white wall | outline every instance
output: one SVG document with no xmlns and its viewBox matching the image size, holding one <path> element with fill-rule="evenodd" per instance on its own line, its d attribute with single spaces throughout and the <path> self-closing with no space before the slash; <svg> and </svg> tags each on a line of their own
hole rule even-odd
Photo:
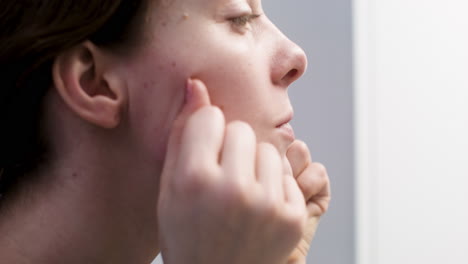
<svg viewBox="0 0 468 264">
<path fill-rule="evenodd" d="M 355 93 L 357 168 L 357 208 L 358 264 L 438 264 L 442 263 L 459 264 L 468 264 L 468 0 L 355 0 L 355 70 L 356 74 Z"/>
</svg>

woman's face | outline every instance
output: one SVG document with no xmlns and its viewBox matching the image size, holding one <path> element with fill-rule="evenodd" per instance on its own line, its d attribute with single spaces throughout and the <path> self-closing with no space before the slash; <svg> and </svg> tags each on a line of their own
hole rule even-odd
<svg viewBox="0 0 468 264">
<path fill-rule="evenodd" d="M 164 159 L 165 147 L 172 123 L 182 106 L 185 92 L 185 86 L 187 78 L 196 78 L 205 83 L 208 89 L 212 104 L 223 110 L 227 121 L 240 120 L 248 122 L 256 132 L 258 140 L 272 143 L 284 154 L 292 139 L 285 130 L 277 127 L 290 120 L 292 116 L 292 109 L 287 92 L 288 86 L 303 74 L 307 63 L 305 54 L 299 47 L 284 36 L 268 19 L 263 12 L 260 0 L 158 0 L 151 4 L 144 19 L 143 43 L 122 66 L 122 75 L 126 78 L 129 89 L 129 119 L 133 128 L 132 132 L 142 146 L 159 158 Z"/>
</svg>

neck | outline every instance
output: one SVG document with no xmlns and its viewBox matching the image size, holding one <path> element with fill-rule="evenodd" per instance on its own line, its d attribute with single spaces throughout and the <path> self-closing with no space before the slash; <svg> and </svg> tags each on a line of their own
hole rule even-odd
<svg viewBox="0 0 468 264">
<path fill-rule="evenodd" d="M 138 160 L 126 157 L 120 160 L 113 159 L 111 164 L 102 159 L 110 153 L 82 153 L 78 151 L 70 157 L 32 175 L 37 180 L 12 197 L 8 197 L 0 215 L 0 254 L 6 263 L 32 263 L 36 264 L 47 263 L 149 263 L 158 254 L 156 211 L 158 187 L 158 175 L 153 175 L 148 171 L 134 171 L 135 168 L 144 168 L 145 166 L 136 167 Z"/>
</svg>

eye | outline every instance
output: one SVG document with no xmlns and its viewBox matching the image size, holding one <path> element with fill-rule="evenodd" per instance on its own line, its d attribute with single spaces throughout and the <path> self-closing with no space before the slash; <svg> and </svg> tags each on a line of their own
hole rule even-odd
<svg viewBox="0 0 468 264">
<path fill-rule="evenodd" d="M 231 18 L 229 19 L 234 26 L 243 27 L 247 26 L 251 21 L 259 17 L 261 15 L 259 14 L 247 14 L 249 15 L 245 15 L 237 17 Z"/>
</svg>

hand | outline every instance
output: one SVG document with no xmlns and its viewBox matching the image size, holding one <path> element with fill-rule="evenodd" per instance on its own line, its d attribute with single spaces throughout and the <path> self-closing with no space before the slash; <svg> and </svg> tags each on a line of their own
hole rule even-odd
<svg viewBox="0 0 468 264">
<path fill-rule="evenodd" d="M 183 264 L 187 263 L 200 264 L 220 263 L 231 264 L 264 264 L 285 263 L 289 255 L 299 241 L 303 233 L 307 214 L 304 197 L 291 173 L 286 175 L 278 151 L 272 145 L 264 143 L 257 144 L 255 135 L 250 126 L 242 122 L 233 122 L 226 126 L 223 114 L 218 108 L 211 106 L 206 88 L 201 81 L 189 81 L 190 95 L 188 101 L 173 126 L 161 179 L 158 207 L 159 235 L 163 259 L 166 264 Z"/>
<path fill-rule="evenodd" d="M 329 178 L 326 169 L 322 164 L 312 162 L 308 147 L 304 142 L 296 140 L 288 149 L 287 154 L 287 158 L 290 164 L 295 178 L 304 196 L 308 213 L 308 217 L 305 231 L 300 241 L 290 256 L 287 263 L 305 263 L 307 254 L 309 250 L 311 241 L 313 240 L 319 221 L 320 217 L 327 211 L 331 196 Z"/>
</svg>

